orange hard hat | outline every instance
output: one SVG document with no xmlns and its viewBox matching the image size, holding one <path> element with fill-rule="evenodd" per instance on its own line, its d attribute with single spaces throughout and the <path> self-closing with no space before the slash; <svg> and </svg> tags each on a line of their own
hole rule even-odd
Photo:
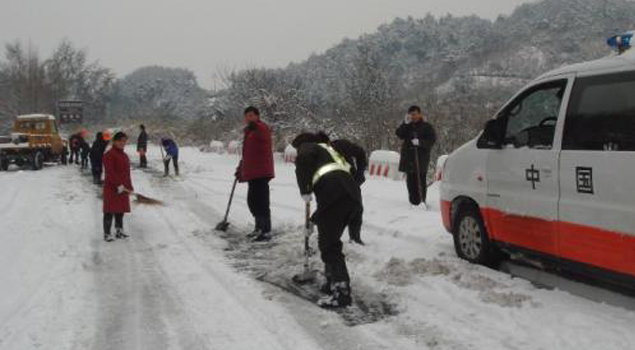
<svg viewBox="0 0 635 350">
<path fill-rule="evenodd" d="M 112 133 L 108 130 L 104 130 L 102 133 L 103 139 L 106 141 L 110 141 L 112 138 Z"/>
</svg>

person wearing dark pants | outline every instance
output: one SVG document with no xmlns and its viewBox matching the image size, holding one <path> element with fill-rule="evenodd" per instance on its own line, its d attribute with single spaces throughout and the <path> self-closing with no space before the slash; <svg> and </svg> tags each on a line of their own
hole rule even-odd
<svg viewBox="0 0 635 350">
<path fill-rule="evenodd" d="M 126 133 L 118 132 L 113 139 L 113 147 L 103 156 L 103 164 L 105 172 L 105 178 L 103 186 L 103 211 L 104 241 L 111 242 L 114 240 L 110 230 L 114 216 L 116 232 L 115 238 L 122 239 L 129 237 L 124 233 L 123 222 L 123 215 L 130 212 L 130 196 L 134 191 L 131 180 L 130 163 L 129 158 L 124 151 L 127 141 Z"/>
<path fill-rule="evenodd" d="M 270 196 L 269 181 L 275 177 L 273 157 L 273 147 L 271 133 L 268 126 L 260 119 L 260 113 L 256 107 L 248 107 L 244 112 L 246 126 L 244 130 L 243 153 L 243 158 L 236 172 L 236 176 L 240 182 L 247 182 L 249 187 L 248 192 L 248 201 L 250 210 L 255 219 L 255 229 L 247 236 L 257 242 L 267 241 L 271 239 L 271 216 L 269 196 Z"/>
<path fill-rule="evenodd" d="M 108 141 L 104 139 L 104 135 L 101 131 L 96 134 L 96 138 L 91 147 L 90 154 L 91 169 L 93 177 L 93 183 L 98 185 L 102 184 L 103 162 L 103 157 L 105 152 L 108 145 Z"/>
<path fill-rule="evenodd" d="M 368 158 L 365 149 L 358 145 L 350 141 L 342 139 L 331 141 L 328 135 L 323 132 L 318 132 L 316 135 L 318 143 L 323 143 L 330 144 L 339 154 L 343 155 L 348 163 L 351 167 L 351 173 L 357 184 L 361 187 L 366 182 L 365 175 L 368 165 Z M 365 245 L 361 238 L 361 231 L 363 223 L 363 203 L 362 207 L 350 221 L 348 227 L 349 237 L 349 241 L 361 245 Z"/>
<path fill-rule="evenodd" d="M 70 154 L 69 163 L 73 163 L 78 164 L 80 163 L 80 154 L 81 136 L 79 132 L 70 136 L 69 141 Z"/>
<path fill-rule="evenodd" d="M 325 308 L 338 308 L 350 306 L 352 302 L 352 295 L 348 270 L 345 257 L 342 251 L 342 243 L 341 238 L 345 229 L 354 219 L 362 209 L 361 191 L 351 172 L 351 167 L 343 155 L 328 143 L 321 143 L 319 137 L 314 134 L 305 133 L 298 136 L 292 144 L 298 151 L 296 162 L 296 176 L 302 199 L 307 203 L 311 202 L 314 194 L 317 202 L 317 209 L 310 219 L 318 226 L 318 243 L 322 260 L 325 267 L 326 284 L 320 289 L 328 294 L 318 300 L 318 305 Z"/>
<path fill-rule="evenodd" d="M 413 106 L 409 108 L 405 121 L 396 129 L 396 134 L 403 142 L 401 149 L 401 155 L 399 167 L 400 171 L 406 174 L 406 180 L 410 203 L 414 206 L 423 205 L 424 209 L 428 207 L 426 206 L 427 192 L 427 173 L 430 162 L 430 154 L 433 147 L 436 142 L 436 134 L 432 125 L 424 120 L 424 116 L 419 106 Z"/>
<path fill-rule="evenodd" d="M 82 136 L 80 145 L 81 155 L 81 169 L 83 170 L 88 168 L 88 160 L 90 153 L 91 149 L 90 146 L 86 140 L 85 140 Z"/>
<path fill-rule="evenodd" d="M 146 154 L 147 152 L 148 136 L 144 125 L 140 125 L 140 133 L 138 137 L 137 144 L 137 151 L 139 155 L 140 163 L 140 168 L 147 168 L 147 158 Z"/>
<path fill-rule="evenodd" d="M 164 175 L 165 177 L 169 176 L 169 167 L 171 161 L 174 167 L 175 175 L 179 177 L 179 166 L 178 162 L 179 156 L 179 148 L 173 140 L 168 138 L 161 139 L 161 143 L 166 153 L 164 160 Z"/>
</svg>

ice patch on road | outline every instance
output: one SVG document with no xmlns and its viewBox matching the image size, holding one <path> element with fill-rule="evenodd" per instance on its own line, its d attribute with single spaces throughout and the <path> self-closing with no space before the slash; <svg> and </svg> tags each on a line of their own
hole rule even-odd
<svg viewBox="0 0 635 350">
<path fill-rule="evenodd" d="M 240 271 L 244 272 L 256 279 L 275 285 L 287 283 L 291 281 L 294 275 L 302 272 L 304 259 L 303 244 L 304 244 L 303 227 L 288 223 L 282 223 L 278 230 L 274 231 L 272 241 L 265 243 L 254 243 L 248 240 L 244 232 L 230 231 L 226 233 L 216 233 L 227 242 L 225 251 L 233 266 Z M 398 313 L 396 305 L 385 293 L 378 292 L 354 279 L 352 285 L 356 308 L 339 313 L 346 325 L 353 326 L 374 323 L 395 315 Z M 312 246 L 313 255 L 311 259 L 311 269 L 317 272 L 318 280 L 314 283 L 316 290 L 324 276 L 319 271 L 324 270 L 317 253 L 317 247 Z M 197 232 L 192 233 L 196 236 L 202 237 L 209 233 Z M 280 293 L 270 293 L 268 297 L 280 297 Z M 312 237 L 312 242 L 314 246 L 316 238 Z"/>
</svg>

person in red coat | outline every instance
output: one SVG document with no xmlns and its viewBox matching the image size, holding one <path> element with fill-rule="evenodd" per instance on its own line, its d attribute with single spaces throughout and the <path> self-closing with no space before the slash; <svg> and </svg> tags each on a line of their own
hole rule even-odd
<svg viewBox="0 0 635 350">
<path fill-rule="evenodd" d="M 275 177 L 274 168 L 272 139 L 270 129 L 260 118 L 260 113 L 258 109 L 254 107 L 249 107 L 244 111 L 245 121 L 247 125 L 244 130 L 243 157 L 236 174 L 240 182 L 248 182 L 248 204 L 250 211 L 255 219 L 255 230 L 247 236 L 257 242 L 263 241 L 267 241 L 271 239 L 271 226 L 270 193 L 269 182 Z"/>
<path fill-rule="evenodd" d="M 126 133 L 119 132 L 113 137 L 112 148 L 103 156 L 103 165 L 105 172 L 105 178 L 103 186 L 103 215 L 104 237 L 105 241 L 110 242 L 114 240 L 111 234 L 111 229 L 113 218 L 115 219 L 116 238 L 121 239 L 129 237 L 123 231 L 123 215 L 130 212 L 130 201 L 129 197 L 134 191 L 131 180 L 130 165 L 130 159 L 124 151 L 127 141 Z"/>
</svg>

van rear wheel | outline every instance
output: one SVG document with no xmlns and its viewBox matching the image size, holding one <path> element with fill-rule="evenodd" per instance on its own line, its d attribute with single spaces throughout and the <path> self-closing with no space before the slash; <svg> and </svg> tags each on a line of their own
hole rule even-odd
<svg viewBox="0 0 635 350">
<path fill-rule="evenodd" d="M 456 252 L 459 257 L 472 263 L 484 265 L 491 267 L 499 262 L 500 255 L 489 239 L 487 231 L 480 213 L 478 209 L 472 205 L 465 205 L 460 208 L 454 227 L 454 243 Z"/>
</svg>

